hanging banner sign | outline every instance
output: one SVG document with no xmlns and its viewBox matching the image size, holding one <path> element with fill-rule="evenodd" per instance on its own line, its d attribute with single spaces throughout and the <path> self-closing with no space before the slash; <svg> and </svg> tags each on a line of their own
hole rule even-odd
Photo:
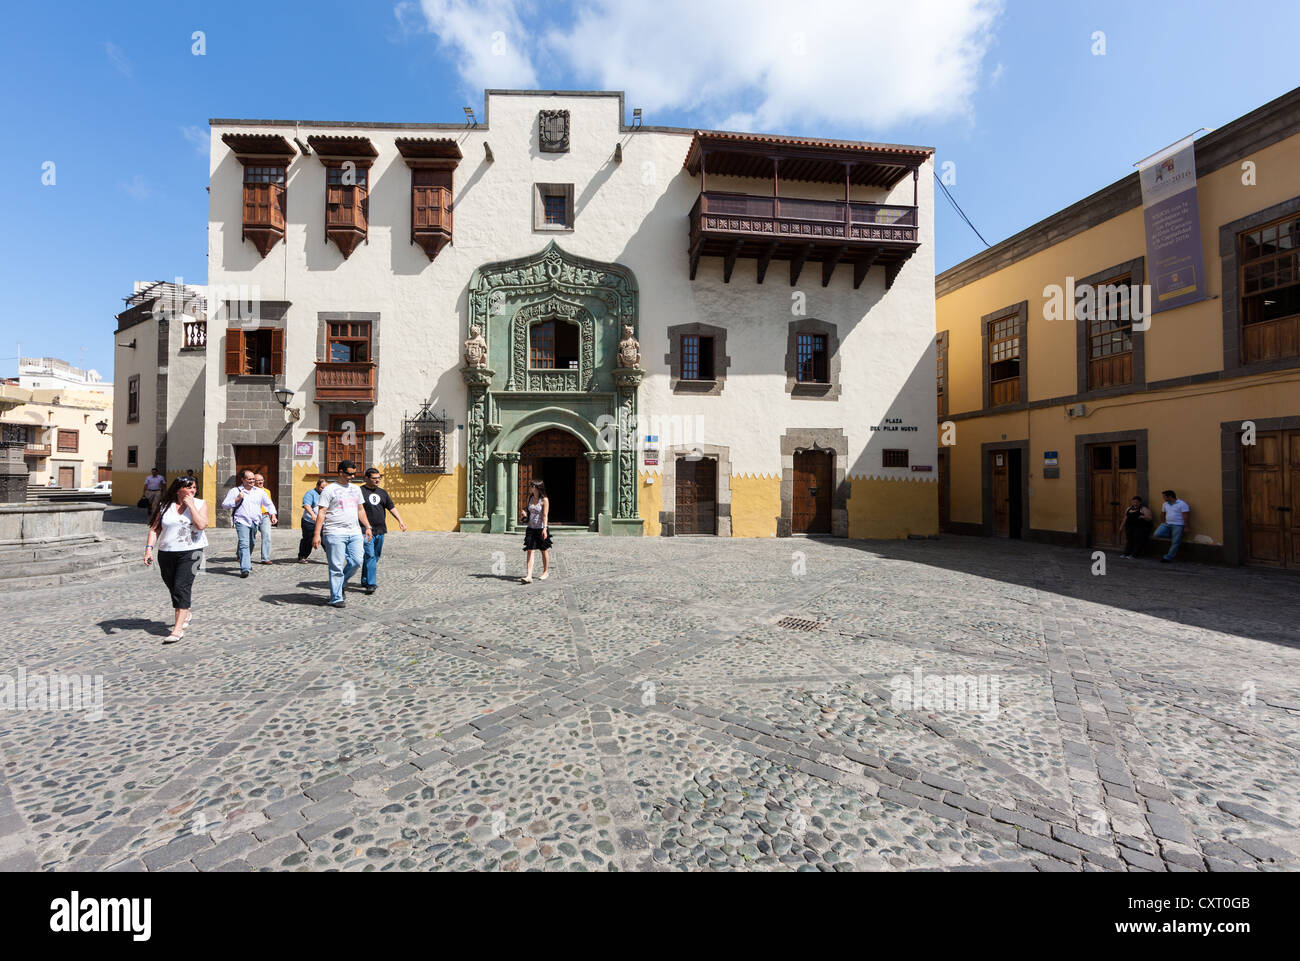
<svg viewBox="0 0 1300 961">
<path fill-rule="evenodd" d="M 1153 298 L 1148 310 L 1152 314 L 1204 300 L 1206 295 L 1199 215 L 1195 158 L 1192 137 L 1188 138 L 1138 164 L 1142 195 L 1146 249 L 1146 274 Z"/>
</svg>

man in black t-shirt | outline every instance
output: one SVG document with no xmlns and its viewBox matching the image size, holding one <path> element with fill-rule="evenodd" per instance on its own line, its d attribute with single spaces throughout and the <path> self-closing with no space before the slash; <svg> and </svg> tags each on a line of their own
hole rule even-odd
<svg viewBox="0 0 1300 961">
<path fill-rule="evenodd" d="M 388 492 L 377 486 L 383 475 L 378 468 L 372 467 L 365 470 L 365 482 L 361 489 L 364 507 L 374 536 L 364 543 L 365 552 L 361 575 L 361 583 L 367 595 L 373 594 L 377 588 L 377 569 L 386 532 L 386 512 L 391 512 L 403 532 L 408 530 Z"/>
</svg>

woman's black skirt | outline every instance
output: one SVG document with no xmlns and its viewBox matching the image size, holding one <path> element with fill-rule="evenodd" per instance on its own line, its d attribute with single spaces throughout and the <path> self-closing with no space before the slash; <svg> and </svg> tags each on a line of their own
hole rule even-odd
<svg viewBox="0 0 1300 961">
<path fill-rule="evenodd" d="M 528 527 L 526 530 L 523 550 L 549 550 L 552 546 L 552 538 L 548 536 L 543 538 L 542 533 L 542 529 Z"/>
</svg>

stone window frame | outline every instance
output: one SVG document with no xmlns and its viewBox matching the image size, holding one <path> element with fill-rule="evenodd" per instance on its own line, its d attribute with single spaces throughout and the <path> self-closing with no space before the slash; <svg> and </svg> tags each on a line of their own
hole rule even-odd
<svg viewBox="0 0 1300 961">
<path fill-rule="evenodd" d="M 794 455 L 797 450 L 828 450 L 834 454 L 831 511 L 831 537 L 848 537 L 848 516 L 847 505 L 850 493 L 850 486 L 847 480 L 848 448 L 847 436 L 841 428 L 788 428 L 780 437 L 781 472 L 780 491 L 781 514 L 777 521 L 777 537 L 792 537 Z"/>
<path fill-rule="evenodd" d="M 1028 402 L 1028 339 L 1027 335 L 1028 321 L 1028 300 L 998 309 L 982 316 L 981 321 L 981 400 L 983 412 L 1010 410 Z M 989 330 L 991 323 L 1004 319 L 1013 314 L 1019 314 L 1020 328 L 1019 359 L 1020 363 L 1019 382 L 1019 399 L 1013 403 L 1001 404 L 996 407 L 990 406 L 990 390 L 989 363 L 990 353 Z"/>
<path fill-rule="evenodd" d="M 366 323 L 370 324 L 368 349 L 370 361 L 375 365 L 374 378 L 374 389 L 376 401 L 368 403 L 375 404 L 379 396 L 381 371 L 380 356 L 380 332 L 381 312 L 373 311 L 317 311 L 316 358 L 322 361 L 328 361 L 329 327 L 330 322 L 347 322 Z M 314 395 L 314 364 L 312 382 Z M 352 402 L 356 404 L 363 404 L 367 402 Z"/>
<path fill-rule="evenodd" d="M 789 322 L 785 366 L 786 379 L 785 392 L 793 398 L 815 400 L 834 401 L 839 398 L 841 391 L 841 370 L 838 329 L 836 324 L 812 318 L 800 318 Z M 798 381 L 797 373 L 798 353 L 798 334 L 821 334 L 826 336 L 828 383 L 811 383 Z"/>
<path fill-rule="evenodd" d="M 721 394 L 725 386 L 726 372 L 732 362 L 726 349 L 727 328 L 702 323 L 671 325 L 667 329 L 669 351 L 664 357 L 664 362 L 668 365 L 670 373 L 670 390 L 674 393 L 690 394 L 704 396 L 716 396 Z M 682 360 L 681 337 L 694 335 L 713 337 L 714 365 L 713 380 L 689 380 L 682 378 Z"/>
<path fill-rule="evenodd" d="M 538 182 L 533 184 L 533 232 L 574 232 L 576 218 L 575 211 L 575 185 L 571 183 L 544 183 Z M 544 199 L 548 196 L 561 196 L 565 198 L 566 221 L 564 225 L 546 224 L 545 219 L 545 208 Z"/>
<path fill-rule="evenodd" d="M 732 537 L 731 507 L 732 503 L 730 447 L 700 443 L 687 445 L 674 445 L 661 449 L 662 479 L 660 516 L 661 536 L 675 536 L 676 465 L 678 457 L 696 452 L 717 461 L 716 537 Z"/>
<path fill-rule="evenodd" d="M 1132 329 L 1131 334 L 1133 377 L 1131 383 L 1104 388 L 1090 389 L 1088 382 L 1089 346 L 1088 321 L 1076 321 L 1076 390 L 1078 399 L 1083 400 L 1121 395 L 1146 389 L 1145 348 L 1145 331 Z M 1129 286 L 1143 287 L 1145 283 L 1145 256 L 1139 257 L 1095 273 L 1075 281 L 1076 289 L 1085 285 L 1095 287 L 1102 282 L 1127 274 Z M 1151 310 L 1152 304 L 1147 303 L 1147 310 Z M 1149 325 L 1150 319 L 1149 313 L 1146 319 Z"/>
<path fill-rule="evenodd" d="M 944 418 L 949 414 L 951 384 L 949 370 L 949 330 L 936 332 L 936 351 L 938 355 L 936 359 L 936 377 L 940 376 L 938 361 L 942 359 L 942 370 L 941 374 L 944 387 L 941 405 L 937 404 L 937 415 Z"/>
<path fill-rule="evenodd" d="M 1219 251 L 1222 275 L 1221 286 L 1223 349 L 1223 370 L 1238 376 L 1300 368 L 1300 356 L 1283 358 L 1246 364 L 1241 361 L 1242 330 L 1240 321 L 1239 234 L 1300 212 L 1300 195 L 1219 226 Z"/>
<path fill-rule="evenodd" d="M 127 423 L 140 423 L 140 375 L 133 375 L 128 378 L 128 402 Z M 135 398 L 134 410 L 132 409 L 131 398 L 133 387 Z"/>
</svg>

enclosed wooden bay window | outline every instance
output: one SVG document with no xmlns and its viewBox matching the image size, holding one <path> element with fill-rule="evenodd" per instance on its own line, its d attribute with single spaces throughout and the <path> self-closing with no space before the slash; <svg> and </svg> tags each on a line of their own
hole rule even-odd
<svg viewBox="0 0 1300 961">
<path fill-rule="evenodd" d="M 325 239 L 335 243 L 346 260 L 361 242 L 368 241 L 369 169 L 378 153 L 369 139 L 362 136 L 316 136 L 307 139 L 326 169 Z"/>
<path fill-rule="evenodd" d="M 227 133 L 221 138 L 234 152 L 244 168 L 243 191 L 242 238 L 252 242 L 263 258 L 277 242 L 284 238 L 286 219 L 286 191 L 288 166 L 297 153 L 283 136 Z"/>
<path fill-rule="evenodd" d="M 373 360 L 372 345 L 372 325 L 367 321 L 330 321 L 326 324 L 326 358 L 316 362 L 315 399 L 317 403 L 337 401 L 374 402 L 376 365 Z"/>
<path fill-rule="evenodd" d="M 453 241 L 453 183 L 454 171 L 462 156 L 459 146 L 453 139 L 413 138 L 398 138 L 395 143 L 411 171 L 411 244 L 418 244 L 432 262 L 445 246 Z"/>
<path fill-rule="evenodd" d="M 1300 218 L 1292 214 L 1280 220 L 1241 234 L 1239 240 L 1242 340 L 1242 360 L 1247 363 L 1300 356 Z"/>
</svg>

